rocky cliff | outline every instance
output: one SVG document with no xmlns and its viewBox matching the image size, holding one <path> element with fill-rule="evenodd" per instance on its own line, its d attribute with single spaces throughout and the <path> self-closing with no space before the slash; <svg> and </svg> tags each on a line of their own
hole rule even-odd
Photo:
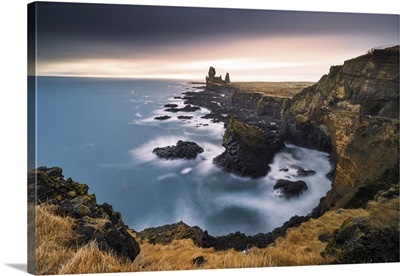
<svg viewBox="0 0 400 276">
<path fill-rule="evenodd" d="M 45 203 L 57 206 L 57 215 L 72 217 L 74 221 L 73 229 L 76 234 L 76 239 L 72 242 L 78 245 L 88 244 L 93 241 L 96 243 L 99 249 L 108 252 L 112 252 L 122 259 L 133 261 L 140 252 L 140 247 L 134 238 L 127 232 L 127 228 L 122 219 L 120 213 L 114 211 L 112 207 L 106 203 L 98 205 L 94 194 L 88 194 L 88 185 L 76 182 L 69 178 L 65 181 L 62 173 L 62 169 L 58 167 L 46 168 L 48 167 L 40 167 L 35 170 L 28 171 L 28 186 L 29 202 L 37 202 L 38 205 Z"/>
<path fill-rule="evenodd" d="M 270 169 L 268 165 L 272 160 L 275 152 L 280 150 L 285 146 L 281 140 L 268 139 L 271 138 L 257 126 L 249 125 L 241 121 L 234 117 L 232 117 L 225 132 L 222 145 L 227 149 L 222 154 L 214 158 L 213 162 L 224 169 L 225 171 L 234 173 L 240 176 L 254 178 L 264 176 L 267 174 Z"/>
<path fill-rule="evenodd" d="M 321 204 L 321 212 L 330 208 L 353 207 L 361 207 L 381 189 L 387 189 L 391 184 L 399 182 L 399 51 L 399 46 L 372 51 L 367 54 L 344 62 L 342 66 L 332 66 L 328 74 L 323 76 L 319 82 L 303 91 L 284 103 L 282 114 L 285 123 L 284 134 L 285 139 L 301 145 L 307 146 L 311 145 L 315 148 L 330 152 L 337 163 L 332 189 Z"/>
</svg>

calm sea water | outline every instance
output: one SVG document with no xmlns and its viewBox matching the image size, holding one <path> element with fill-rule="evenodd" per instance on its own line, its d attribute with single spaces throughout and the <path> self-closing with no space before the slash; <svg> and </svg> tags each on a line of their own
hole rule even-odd
<svg viewBox="0 0 400 276">
<path fill-rule="evenodd" d="M 221 145 L 224 129 L 222 124 L 199 118 L 209 112 L 205 109 L 192 113 L 170 113 L 163 111 L 165 103 L 174 103 L 183 106 L 182 100 L 173 98 L 186 91 L 197 91 L 193 86 L 182 81 L 166 80 L 151 80 L 39 77 L 37 85 L 37 156 L 38 166 L 62 166 L 65 177 L 90 185 L 89 193 L 95 193 L 99 203 L 108 202 L 120 213 L 128 226 L 138 231 L 151 227 L 183 221 L 192 226 L 196 225 L 214 235 L 221 235 L 239 231 L 248 234 L 271 231 L 294 215 L 304 215 L 310 212 L 330 188 L 331 183 L 325 176 L 331 169 L 327 154 L 290 145 L 275 156 L 270 173 L 265 177 L 255 180 L 237 177 L 222 171 L 212 164 L 212 159 L 225 150 Z M 153 148 L 175 144 L 179 140 L 195 141 L 206 150 L 194 160 L 160 160 L 152 152 Z M 272 187 L 279 178 L 302 179 L 307 182 L 308 190 L 299 197 L 288 200 L 277 196 Z M 296 176 L 297 166 L 317 171 L 316 175 L 304 178 Z M 153 118 L 161 115 L 171 115 L 171 119 L 159 122 Z M 195 116 L 190 120 L 178 120 L 179 115 Z M 283 168 L 289 168 L 288 172 L 278 171 Z"/>
</svg>

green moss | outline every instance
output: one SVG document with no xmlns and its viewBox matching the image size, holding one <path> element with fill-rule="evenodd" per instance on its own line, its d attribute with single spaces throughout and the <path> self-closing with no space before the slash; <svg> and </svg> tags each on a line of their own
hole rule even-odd
<svg viewBox="0 0 400 276">
<path fill-rule="evenodd" d="M 96 203 L 96 197 L 93 193 L 92 195 L 88 194 L 86 195 L 84 195 L 85 200 L 87 200 L 91 202 Z"/>
<path fill-rule="evenodd" d="M 79 195 L 83 195 L 87 194 L 89 187 L 85 184 L 81 184 L 79 183 L 75 185 L 76 189 L 76 190 Z"/>
<path fill-rule="evenodd" d="M 81 205 L 79 211 L 79 215 L 81 216 L 85 216 L 90 214 L 91 212 L 90 208 L 84 205 Z"/>
<path fill-rule="evenodd" d="M 249 148 L 255 150 L 265 147 L 266 139 L 264 134 L 260 128 L 256 126 L 249 125 L 239 120 L 235 117 L 232 117 L 226 131 L 224 135 L 224 142 L 228 139 L 229 135 L 233 136 L 236 139 L 240 140 Z"/>
</svg>

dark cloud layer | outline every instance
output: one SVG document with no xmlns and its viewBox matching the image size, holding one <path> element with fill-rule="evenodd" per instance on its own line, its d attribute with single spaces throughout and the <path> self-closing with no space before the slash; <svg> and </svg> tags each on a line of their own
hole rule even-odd
<svg viewBox="0 0 400 276">
<path fill-rule="evenodd" d="M 139 58 L 144 59 L 163 59 L 168 55 L 176 59 L 208 57 L 212 51 L 224 52 L 224 46 L 228 54 L 230 45 L 240 42 L 271 38 L 303 37 L 307 40 L 311 37 L 353 37 L 351 44 L 361 44 L 355 40 L 359 37 L 378 37 L 376 41 L 398 41 L 399 37 L 398 31 L 399 21 L 398 15 L 385 15 L 342 13 L 279 11 L 236 9 L 176 7 L 129 5 L 85 4 L 37 2 L 37 48 L 39 61 L 48 62 L 72 61 L 82 59 L 94 59 L 98 58 L 117 59 Z M 247 49 L 242 48 L 244 58 Z"/>
<path fill-rule="evenodd" d="M 90 39 L 95 41 L 122 42 L 132 41 L 136 43 L 178 42 L 196 37 L 222 36 L 283 35 L 299 35 L 310 34 L 314 35 L 339 33 L 343 34 L 357 32 L 391 32 L 386 26 L 394 26 L 398 20 L 398 16 L 363 14 L 274 11 L 238 9 L 223 9 L 127 5 L 87 4 L 55 3 L 42 3 L 38 2 L 38 33 L 41 38 L 47 41 L 57 39 L 63 41 L 73 40 L 73 41 Z"/>
</svg>

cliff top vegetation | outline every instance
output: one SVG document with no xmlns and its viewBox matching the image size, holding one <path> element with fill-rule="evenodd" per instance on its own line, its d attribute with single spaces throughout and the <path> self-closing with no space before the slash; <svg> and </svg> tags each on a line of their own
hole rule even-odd
<svg viewBox="0 0 400 276">
<path fill-rule="evenodd" d="M 255 93 L 260 93 L 266 96 L 288 98 L 292 97 L 306 88 L 314 84 L 314 82 L 233 82 L 227 85 L 229 86 L 238 89 L 242 92 Z"/>
</svg>

